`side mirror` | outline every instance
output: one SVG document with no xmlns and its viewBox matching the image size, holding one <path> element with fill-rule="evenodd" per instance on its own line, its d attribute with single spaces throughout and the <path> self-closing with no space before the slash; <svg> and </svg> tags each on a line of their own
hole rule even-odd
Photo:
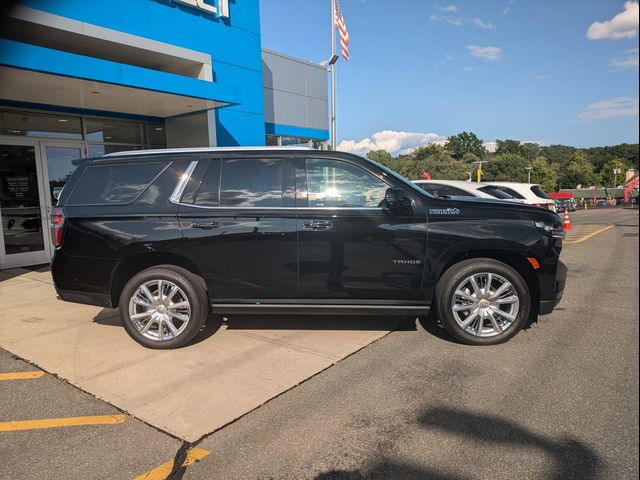
<svg viewBox="0 0 640 480">
<path fill-rule="evenodd" d="M 412 199 L 403 188 L 388 188 L 385 193 L 385 204 L 386 208 L 394 213 L 403 214 L 412 212 Z"/>
</svg>

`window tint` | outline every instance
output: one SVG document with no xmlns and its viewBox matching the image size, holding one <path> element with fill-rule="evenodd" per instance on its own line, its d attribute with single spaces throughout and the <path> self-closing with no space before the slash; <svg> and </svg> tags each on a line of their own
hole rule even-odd
<svg viewBox="0 0 640 480">
<path fill-rule="evenodd" d="M 144 163 L 134 163 L 88 166 L 72 193 L 67 203 L 71 205 L 94 204 L 118 204 L 127 203 L 135 199 L 163 169 L 168 164 L 164 163 L 146 162 Z"/>
<path fill-rule="evenodd" d="M 479 188 L 479 190 L 492 196 L 496 198 L 503 199 L 512 199 L 514 198 L 510 195 L 495 187 L 489 186 L 485 186 L 487 187 L 483 187 Z"/>
<path fill-rule="evenodd" d="M 388 185 L 373 175 L 358 167 L 342 161 L 318 159 L 310 159 L 306 161 L 307 171 L 307 178 L 308 200 L 310 207 L 367 207 L 374 208 L 379 207 L 384 199 Z"/>
<path fill-rule="evenodd" d="M 283 176 L 284 172 L 284 159 L 227 159 L 222 161 L 221 175 L 220 206 L 267 207 L 277 207 L 284 206 L 283 198 L 284 194 Z"/>
<path fill-rule="evenodd" d="M 458 188 L 452 187 L 451 188 L 452 194 L 455 196 L 459 196 L 474 197 L 474 195 L 468 192 Z"/>
<path fill-rule="evenodd" d="M 221 163 L 219 160 L 211 160 L 208 168 L 203 178 L 195 200 L 195 204 L 201 206 L 219 206 L 220 171 Z"/>
<path fill-rule="evenodd" d="M 531 187 L 531 191 L 539 198 L 545 199 L 549 199 L 550 198 L 547 194 L 540 186 L 536 185 L 535 185 Z"/>
<path fill-rule="evenodd" d="M 436 197 L 440 197 L 449 196 L 453 195 L 452 188 L 446 185 L 431 183 L 426 184 L 422 184 L 421 187 L 426 191 L 432 195 Z"/>
<path fill-rule="evenodd" d="M 510 188 L 502 186 L 496 186 L 495 188 L 509 195 L 514 198 L 519 199 L 525 199 L 525 197 L 516 191 Z"/>
</svg>

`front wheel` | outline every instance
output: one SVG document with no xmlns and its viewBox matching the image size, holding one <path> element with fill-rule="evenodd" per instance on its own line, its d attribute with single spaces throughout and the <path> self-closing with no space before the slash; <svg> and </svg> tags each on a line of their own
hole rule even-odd
<svg viewBox="0 0 640 480">
<path fill-rule="evenodd" d="M 509 266 L 496 260 L 485 258 L 479 258 L 463 261 L 450 267 L 441 278 L 436 289 L 436 302 L 441 322 L 452 336 L 464 343 L 472 345 L 492 345 L 505 342 L 518 333 L 526 323 L 531 309 L 531 295 L 526 283 L 518 272 Z"/>
<path fill-rule="evenodd" d="M 193 339 L 204 325 L 208 312 L 208 304 L 207 295 L 202 284 L 195 275 L 181 268 L 167 265 L 149 268 L 137 274 L 129 280 L 122 291 L 119 304 L 120 314 L 127 333 L 136 341 L 146 347 L 158 349 L 169 349 L 183 346 Z"/>
</svg>

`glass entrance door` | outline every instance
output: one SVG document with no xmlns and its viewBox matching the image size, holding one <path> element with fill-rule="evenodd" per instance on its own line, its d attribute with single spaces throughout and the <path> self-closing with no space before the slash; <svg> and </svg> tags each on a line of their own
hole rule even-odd
<svg viewBox="0 0 640 480">
<path fill-rule="evenodd" d="M 84 147 L 82 143 L 72 142 L 48 141 L 41 141 L 40 145 L 42 158 L 44 159 L 43 166 L 43 176 L 46 180 L 45 191 L 45 203 L 48 223 L 52 207 L 56 206 L 59 195 L 67 181 L 77 167 L 76 161 L 84 156 Z"/>
<path fill-rule="evenodd" d="M 46 214 L 46 208 L 42 170 L 38 141 L 12 139 L 6 140 L 0 139 L 0 219 L 2 227 L 0 238 L 0 268 L 8 268 L 46 263 L 50 261 L 51 252 Z"/>
</svg>

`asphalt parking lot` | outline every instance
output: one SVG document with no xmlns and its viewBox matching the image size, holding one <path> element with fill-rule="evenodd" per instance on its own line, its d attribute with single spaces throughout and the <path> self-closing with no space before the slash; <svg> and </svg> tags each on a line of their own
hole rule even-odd
<svg viewBox="0 0 640 480">
<path fill-rule="evenodd" d="M 505 345 L 475 348 L 455 344 L 430 318 L 372 324 L 363 318 L 340 325 L 335 318 L 303 327 L 303 319 L 238 319 L 209 332 L 191 349 L 173 352 L 122 351 L 131 343 L 109 312 L 82 311 L 71 316 L 54 302 L 35 308 L 27 300 L 2 317 L 5 333 L 0 336 L 0 461 L 5 478 L 192 478 L 439 479 L 443 478 L 619 479 L 638 477 L 638 211 L 615 208 L 574 212 L 571 216 L 573 227 L 562 255 L 570 270 L 562 305 Z M 237 383 L 227 383 L 200 364 L 204 356 L 217 348 L 225 335 L 236 335 L 232 342 L 257 342 L 258 348 L 228 350 L 224 361 Z M 29 287 L 46 295 L 46 271 L 21 274 L 22 281 L 0 280 L 0 294 L 4 300 Z M 187 419 L 203 426 L 192 435 L 180 435 L 181 427 L 154 425 L 155 409 L 163 419 Z M 223 405 L 244 404 L 243 408 L 221 416 L 219 401 L 244 383 L 254 386 Z M 54 325 L 44 339 L 25 339 L 20 336 L 46 321 Z M 198 401 L 181 404 L 175 393 L 182 390 Z M 187 361 L 189 376 L 176 367 L 177 355 Z M 243 359 L 249 362 L 248 377 L 238 377 Z M 104 347 L 91 350 L 82 346 L 89 339 Z M 149 376 L 170 377 L 157 384 L 150 383 Z M 29 312 L 17 322 L 18 307 Z M 263 394 L 246 402 L 251 391 Z M 295 375 L 287 375 L 295 362 Z M 60 332 L 72 333 L 66 341 Z"/>
</svg>

